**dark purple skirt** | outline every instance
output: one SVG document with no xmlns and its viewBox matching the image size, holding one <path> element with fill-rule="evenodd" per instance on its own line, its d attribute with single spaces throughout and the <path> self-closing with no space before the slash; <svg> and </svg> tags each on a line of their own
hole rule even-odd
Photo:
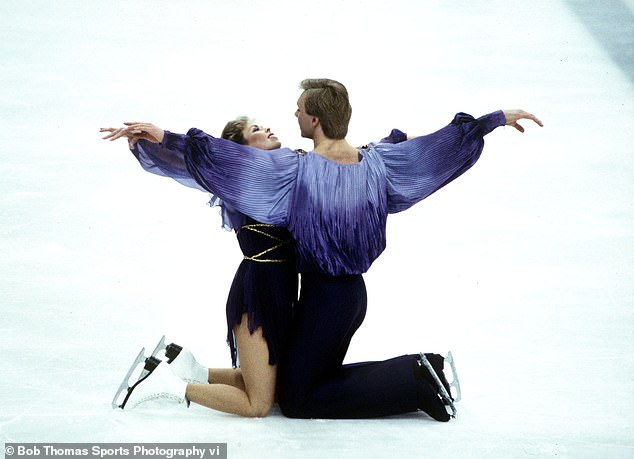
<svg viewBox="0 0 634 459">
<path fill-rule="evenodd" d="M 234 277 L 228 297 L 226 310 L 228 331 L 227 339 L 231 352 L 232 364 L 235 368 L 238 363 L 236 343 L 233 332 L 234 326 L 241 323 L 243 315 L 247 313 L 248 327 L 251 334 L 261 326 L 269 351 L 269 364 L 273 365 L 278 362 L 284 352 L 290 330 L 293 306 L 297 302 L 298 280 L 295 263 L 293 242 L 290 234 L 286 229 L 259 223 L 250 219 L 245 225 L 238 229 L 237 236 L 242 251 L 245 256 Z"/>
</svg>

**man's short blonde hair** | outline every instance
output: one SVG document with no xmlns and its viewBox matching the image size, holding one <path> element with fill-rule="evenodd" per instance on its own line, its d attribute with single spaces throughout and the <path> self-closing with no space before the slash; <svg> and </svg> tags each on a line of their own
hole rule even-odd
<svg viewBox="0 0 634 459">
<path fill-rule="evenodd" d="M 332 139 L 342 139 L 346 137 L 348 131 L 348 127 L 352 112 L 352 109 L 350 105 L 347 90 L 344 85 L 334 80 L 326 79 L 305 79 L 300 84 L 300 88 L 304 89 L 304 107 L 307 114 L 319 118 L 324 135 Z"/>
</svg>

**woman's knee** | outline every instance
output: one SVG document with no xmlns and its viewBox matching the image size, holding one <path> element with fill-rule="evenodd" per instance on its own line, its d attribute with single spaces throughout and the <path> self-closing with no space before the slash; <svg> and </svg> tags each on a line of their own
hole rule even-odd
<svg viewBox="0 0 634 459">
<path fill-rule="evenodd" d="M 271 412 L 273 405 L 273 400 L 255 400 L 250 402 L 250 406 L 247 415 L 249 417 L 265 417 Z"/>
</svg>

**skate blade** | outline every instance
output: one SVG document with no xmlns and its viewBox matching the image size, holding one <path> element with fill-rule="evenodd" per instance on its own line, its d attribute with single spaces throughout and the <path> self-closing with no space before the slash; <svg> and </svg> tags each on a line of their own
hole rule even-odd
<svg viewBox="0 0 634 459">
<path fill-rule="evenodd" d="M 158 353 L 162 350 L 166 348 L 165 343 L 165 335 L 163 335 L 160 340 L 159 342 L 154 349 L 151 355 L 152 357 L 156 357 Z"/>
<path fill-rule="evenodd" d="M 435 382 L 445 405 L 445 407 L 451 410 L 450 416 L 455 418 L 457 411 L 455 407 L 452 399 L 450 395 L 447 391 L 430 363 L 425 355 L 421 351 L 420 355 L 420 362 L 425 366 Z"/>
<path fill-rule="evenodd" d="M 450 385 L 450 389 L 454 388 L 455 392 L 455 396 L 453 397 L 455 402 L 459 402 L 461 399 L 461 390 L 457 372 L 456 369 L 454 360 L 451 351 L 449 351 L 445 360 L 450 366 L 452 373 L 452 380 L 449 385 Z"/>
<path fill-rule="evenodd" d="M 113 409 L 122 408 L 123 404 L 119 404 L 118 400 L 123 391 L 127 391 L 126 392 L 130 390 L 129 380 L 131 376 L 140 363 L 145 363 L 145 355 L 144 357 L 145 348 L 142 348 L 125 376 L 116 392 L 111 404 Z"/>
</svg>

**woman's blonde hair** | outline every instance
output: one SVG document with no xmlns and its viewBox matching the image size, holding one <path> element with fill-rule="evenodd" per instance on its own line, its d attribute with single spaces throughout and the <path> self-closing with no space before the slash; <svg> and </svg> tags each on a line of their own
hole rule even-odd
<svg viewBox="0 0 634 459">
<path fill-rule="evenodd" d="M 224 139 L 230 140 L 234 142 L 242 145 L 246 145 L 247 143 L 243 133 L 244 129 L 248 126 L 251 120 L 245 116 L 241 116 L 233 120 L 228 122 L 225 126 L 222 132 L 221 137 Z"/>
</svg>

